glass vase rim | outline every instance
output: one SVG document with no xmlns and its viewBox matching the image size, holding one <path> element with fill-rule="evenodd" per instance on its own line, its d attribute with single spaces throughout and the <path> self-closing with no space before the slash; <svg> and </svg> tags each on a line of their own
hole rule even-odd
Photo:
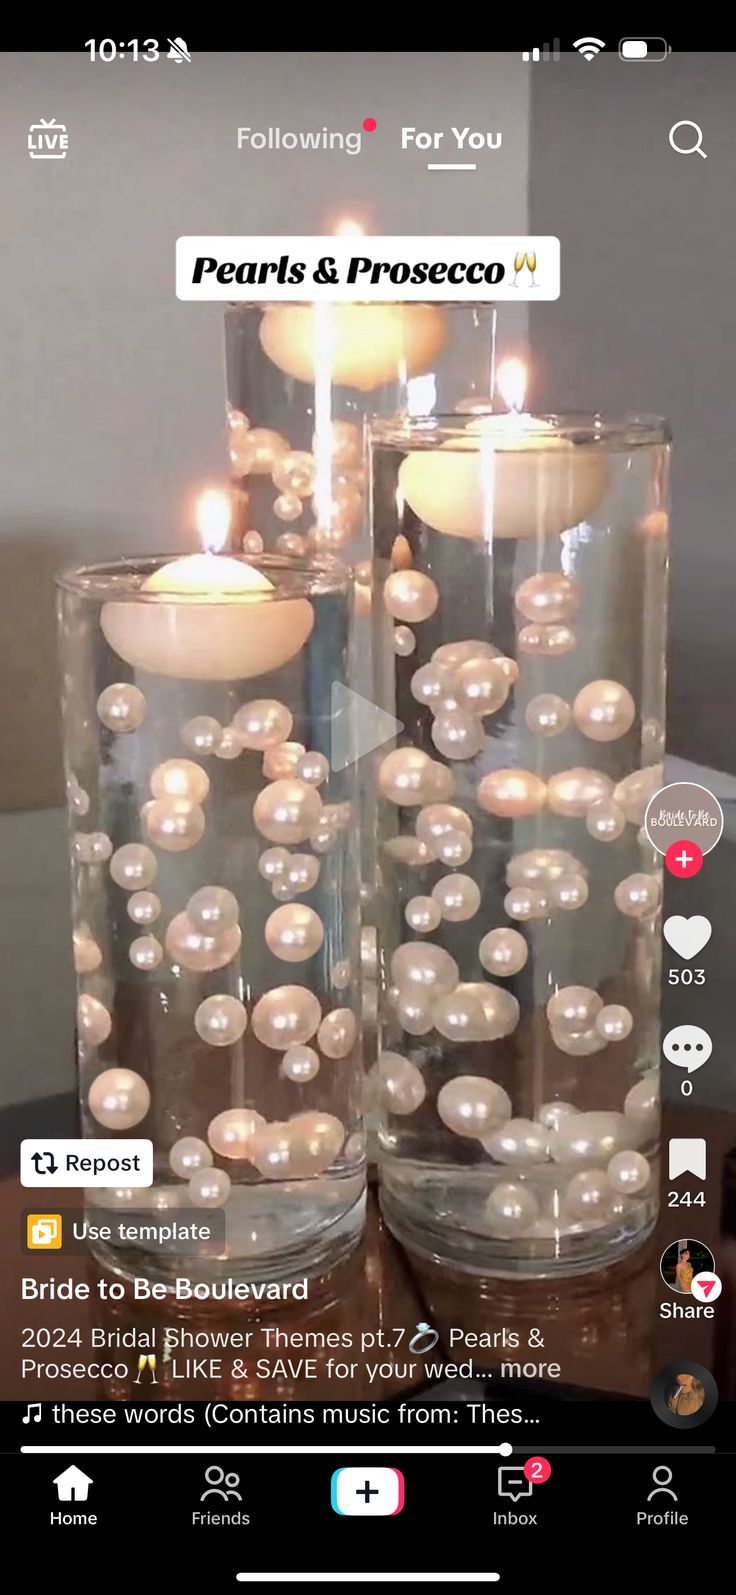
<svg viewBox="0 0 736 1595">
<path fill-rule="evenodd" d="M 347 564 L 330 555 L 285 555 L 267 552 L 249 554 L 241 550 L 224 549 L 214 552 L 199 548 L 153 554 L 124 556 L 65 567 L 55 575 L 55 584 L 58 590 L 94 601 L 103 602 L 113 599 L 117 602 L 164 603 L 192 601 L 216 605 L 236 598 L 238 602 L 270 602 L 301 597 L 319 596 L 332 592 L 349 593 L 355 582 L 354 572 Z M 273 589 L 236 592 L 208 587 L 144 589 L 145 580 L 166 566 L 197 555 L 215 560 L 221 557 L 260 571 L 273 582 Z"/>
<path fill-rule="evenodd" d="M 472 423 L 487 420 L 503 421 L 513 436 L 514 418 L 519 422 L 519 436 L 523 438 L 525 447 L 533 449 L 536 440 L 542 448 L 551 436 L 576 445 L 624 449 L 668 445 L 673 438 L 668 420 L 657 414 L 636 411 L 616 413 L 578 411 L 525 413 L 503 410 L 479 398 L 477 408 L 460 412 L 408 416 L 400 414 L 385 418 L 375 417 L 370 420 L 368 430 L 370 443 L 396 448 L 415 449 L 449 445 L 462 439 L 463 447 L 475 441 L 479 449 L 490 434 L 472 430 Z"/>
</svg>

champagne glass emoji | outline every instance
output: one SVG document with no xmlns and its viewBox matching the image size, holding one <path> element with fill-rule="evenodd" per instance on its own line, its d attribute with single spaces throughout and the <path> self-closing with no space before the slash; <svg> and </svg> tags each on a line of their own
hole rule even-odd
<svg viewBox="0 0 736 1595">
<path fill-rule="evenodd" d="M 523 267 L 526 259 L 525 253 L 517 250 L 514 259 L 514 277 L 511 286 L 516 286 L 519 273 Z"/>
<path fill-rule="evenodd" d="M 537 259 L 536 252 L 533 251 L 526 254 L 526 262 L 531 273 L 531 287 L 535 287 L 537 286 L 534 275 L 537 263 Z"/>
<path fill-rule="evenodd" d="M 141 1381 L 141 1375 L 147 1364 L 148 1360 L 146 1353 L 138 1356 L 137 1367 L 138 1371 L 137 1376 L 134 1382 L 137 1386 Z"/>
</svg>

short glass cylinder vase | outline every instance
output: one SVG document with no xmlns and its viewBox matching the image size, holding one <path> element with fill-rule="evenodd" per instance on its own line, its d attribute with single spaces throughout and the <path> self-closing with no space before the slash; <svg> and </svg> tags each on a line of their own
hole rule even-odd
<svg viewBox="0 0 736 1595">
<path fill-rule="evenodd" d="M 497 310 L 491 305 L 398 303 L 240 303 L 225 311 L 225 343 L 228 408 L 228 447 L 234 487 L 233 538 L 245 551 L 334 552 L 354 565 L 370 556 L 365 428 L 366 418 L 488 404 L 495 380 Z"/>
<path fill-rule="evenodd" d="M 642 830 L 648 799 L 663 783 L 669 432 L 659 419 L 490 415 L 373 424 L 372 447 L 376 692 L 382 706 L 404 724 L 395 748 L 376 755 L 383 986 L 376 1091 L 380 1103 L 382 1200 L 389 1225 L 407 1246 L 491 1274 L 574 1272 L 603 1266 L 648 1235 L 657 1212 L 657 1179 L 661 862 Z"/>
<path fill-rule="evenodd" d="M 279 1280 L 327 1271 L 359 1240 L 364 1217 L 364 1159 L 359 982 L 360 901 L 353 765 L 336 773 L 329 763 L 333 685 L 348 685 L 353 584 L 344 567 L 331 560 L 249 559 L 210 554 L 119 563 L 70 571 L 59 582 L 65 760 L 71 829 L 74 959 L 78 982 L 77 1041 L 84 1134 L 151 1138 L 154 1157 L 153 1188 L 94 1189 L 87 1196 L 97 1206 L 225 1215 L 216 1247 L 182 1253 L 139 1244 L 95 1247 L 108 1266 L 168 1281 L 178 1275 Z"/>
</svg>

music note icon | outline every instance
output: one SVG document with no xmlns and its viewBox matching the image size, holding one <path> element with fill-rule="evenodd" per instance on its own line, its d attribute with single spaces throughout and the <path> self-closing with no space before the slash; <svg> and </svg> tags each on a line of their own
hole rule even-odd
<svg viewBox="0 0 736 1595">
<path fill-rule="evenodd" d="M 31 1420 L 36 1423 L 40 1422 L 42 1417 L 41 1402 L 27 1405 L 27 1411 L 22 1420 L 24 1424 L 28 1424 Z"/>
</svg>

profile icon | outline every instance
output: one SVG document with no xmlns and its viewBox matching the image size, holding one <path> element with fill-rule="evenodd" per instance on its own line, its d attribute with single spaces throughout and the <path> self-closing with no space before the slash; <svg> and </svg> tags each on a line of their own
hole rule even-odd
<svg viewBox="0 0 736 1595">
<path fill-rule="evenodd" d="M 651 1405 L 657 1416 L 670 1427 L 685 1429 L 697 1427 L 708 1420 L 714 1411 L 718 1400 L 717 1386 L 710 1372 L 699 1364 L 684 1359 L 662 1369 L 653 1382 L 650 1394 Z"/>
<path fill-rule="evenodd" d="M 682 1238 L 673 1242 L 665 1249 L 660 1260 L 660 1272 L 663 1282 L 678 1295 L 691 1296 L 694 1277 L 702 1273 L 715 1273 L 715 1261 L 713 1253 L 704 1243 L 692 1238 Z"/>
</svg>

